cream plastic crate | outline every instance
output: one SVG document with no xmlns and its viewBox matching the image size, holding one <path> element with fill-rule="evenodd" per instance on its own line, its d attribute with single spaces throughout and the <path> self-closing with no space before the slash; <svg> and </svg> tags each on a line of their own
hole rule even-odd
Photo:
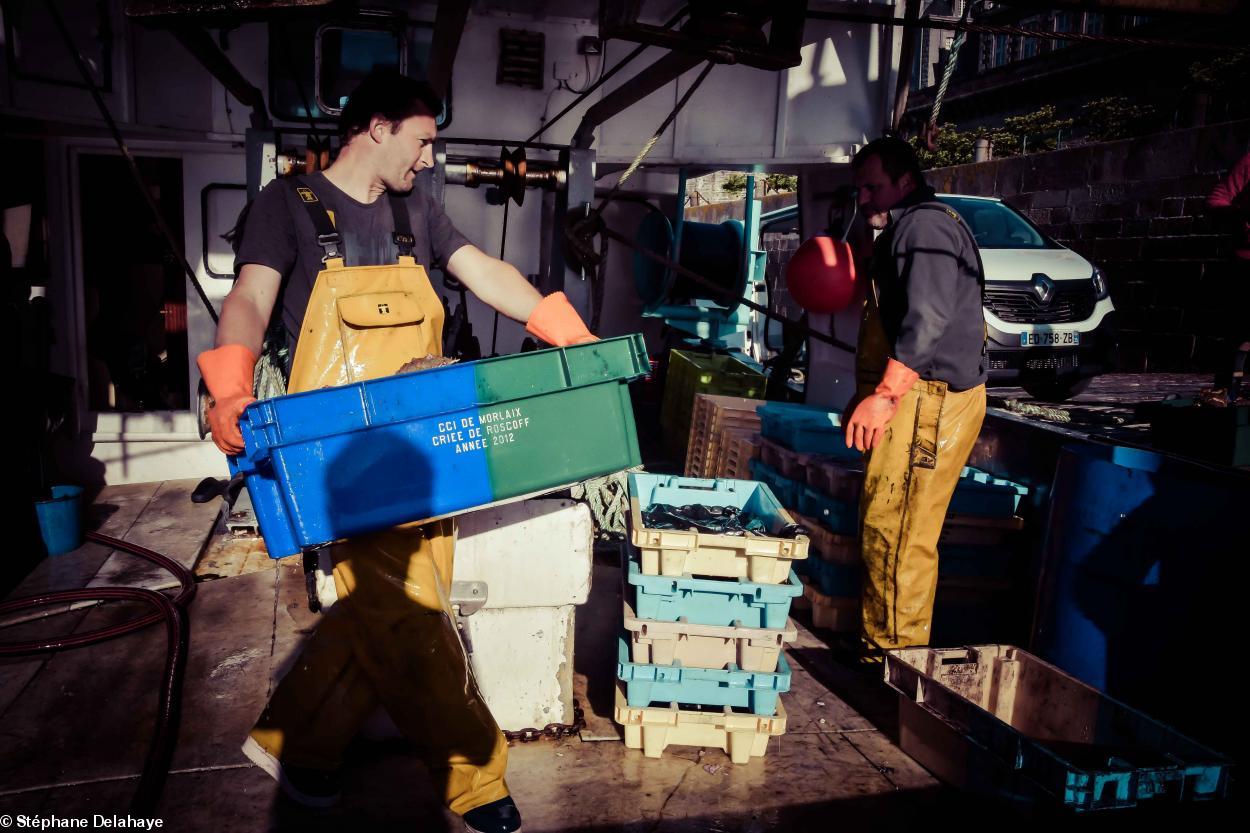
<svg viewBox="0 0 1250 833">
<path fill-rule="evenodd" d="M 634 708 L 627 705 L 624 690 L 618 685 L 616 694 L 615 721 L 623 727 L 625 744 L 629 748 L 642 750 L 647 757 L 660 758 L 664 749 L 671 745 L 718 748 L 725 752 L 734 764 L 745 764 L 753 757 L 765 756 L 770 737 L 783 735 L 786 728 L 786 711 L 779 700 L 776 715 L 769 717 L 733 712 L 727 707 L 719 711 L 685 711 L 673 706 L 666 708 Z"/>
<path fill-rule="evenodd" d="M 688 575 L 742 579 L 759 584 L 782 584 L 788 579 L 793 561 L 808 558 L 809 538 L 803 535 L 792 539 L 768 536 L 743 536 L 719 535 L 691 530 L 652 529 L 644 526 L 637 486 L 631 485 L 630 505 L 631 541 L 639 551 L 642 575 L 682 576 Z M 793 516 L 781 506 L 763 484 L 738 480 L 695 481 L 683 478 L 672 478 L 680 486 L 691 482 L 714 483 L 721 489 L 748 490 L 759 494 L 751 499 L 764 508 L 776 527 L 795 523 Z M 631 484 L 640 479 L 640 475 L 631 475 Z"/>
<path fill-rule="evenodd" d="M 775 673 L 783 646 L 797 639 L 797 627 L 788 619 L 785 629 L 767 629 L 698 625 L 685 622 L 662 622 L 638 618 L 627 600 L 624 605 L 624 626 L 631 639 L 631 658 L 634 663 L 670 666 L 676 664 L 691 668 L 723 669 L 732 664 L 744 671 Z"/>
<path fill-rule="evenodd" d="M 721 441 L 718 447 L 719 458 L 716 462 L 717 467 L 712 475 L 719 478 L 740 479 L 751 479 L 750 462 L 758 456 L 760 437 L 757 431 L 730 429 L 722 434 Z"/>
<path fill-rule="evenodd" d="M 708 478 L 718 476 L 719 464 L 724 455 L 724 444 L 733 432 L 758 433 L 760 421 L 756 409 L 763 401 L 738 397 L 704 394 L 697 394 L 694 400 L 685 470 L 687 476 Z"/>
</svg>

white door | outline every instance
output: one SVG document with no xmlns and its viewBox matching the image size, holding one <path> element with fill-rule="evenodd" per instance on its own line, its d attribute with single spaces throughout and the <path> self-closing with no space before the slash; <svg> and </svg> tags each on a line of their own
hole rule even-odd
<svg viewBox="0 0 1250 833">
<path fill-rule="evenodd" d="M 124 160 L 112 145 L 93 142 L 73 145 L 70 154 L 76 299 L 76 345 L 80 422 L 90 478 L 109 484 L 226 475 L 225 459 L 210 440 L 199 439 L 195 410 L 199 377 L 194 356 L 213 345 L 215 324 L 177 257 L 170 252 Z M 231 228 L 243 203 L 244 157 L 241 149 L 207 143 L 129 143 L 144 182 L 213 305 L 218 308 L 232 285 L 233 259 L 229 244 L 220 237 Z"/>
</svg>

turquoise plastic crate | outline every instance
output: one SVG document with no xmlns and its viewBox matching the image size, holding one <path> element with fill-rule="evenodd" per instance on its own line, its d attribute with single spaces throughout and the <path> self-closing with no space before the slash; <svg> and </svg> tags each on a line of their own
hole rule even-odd
<svg viewBox="0 0 1250 833">
<path fill-rule="evenodd" d="M 799 513 L 821 521 L 834 533 L 853 537 L 859 535 L 859 505 L 848 501 L 836 500 L 809 487 L 803 486 L 799 498 Z"/>
<path fill-rule="evenodd" d="M 802 585 L 793 570 L 785 583 L 773 585 L 752 583 L 744 580 L 725 580 L 643 575 L 636 559 L 630 558 L 627 567 L 627 582 L 635 588 L 634 608 L 639 618 L 675 623 L 683 618 L 694 624 L 780 629 L 785 627 L 792 600 L 803 593 Z"/>
<path fill-rule="evenodd" d="M 825 596 L 836 597 L 858 596 L 860 592 L 861 578 L 861 569 L 859 565 L 842 564 L 819 558 L 810 558 L 807 567 L 807 573 L 811 584 Z"/>
<path fill-rule="evenodd" d="M 974 467 L 964 467 L 947 513 L 983 517 L 1012 517 L 1016 512 L 1020 502 L 1029 492 L 1029 488 L 1015 482 L 995 477 Z"/>
<path fill-rule="evenodd" d="M 758 459 L 751 459 L 750 468 L 753 477 L 768 486 L 784 507 L 797 507 L 800 491 L 804 487 L 803 483 L 783 476 L 777 470 Z"/>
<path fill-rule="evenodd" d="M 847 448 L 843 429 L 841 412 L 826 410 L 809 406 L 786 403 L 769 402 L 757 408 L 761 421 L 761 435 L 797 452 L 822 454 L 836 458 L 859 460 L 862 454 L 853 448 Z"/>
<path fill-rule="evenodd" d="M 791 672 L 784 656 L 779 657 L 776 672 L 741 671 L 735 666 L 720 670 L 631 663 L 628 640 L 618 639 L 618 656 L 617 677 L 625 683 L 627 702 L 630 707 L 644 708 L 654 703 L 676 703 L 744 708 L 757 715 L 768 716 L 776 714 L 779 694 L 790 690 Z"/>
<path fill-rule="evenodd" d="M 761 520 L 773 536 L 791 522 L 783 511 L 783 507 L 766 484 L 754 481 L 722 478 L 710 479 L 640 473 L 632 473 L 629 477 L 630 498 L 637 498 L 642 512 L 656 504 L 664 504 L 676 506 L 695 505 L 737 508 Z"/>
</svg>

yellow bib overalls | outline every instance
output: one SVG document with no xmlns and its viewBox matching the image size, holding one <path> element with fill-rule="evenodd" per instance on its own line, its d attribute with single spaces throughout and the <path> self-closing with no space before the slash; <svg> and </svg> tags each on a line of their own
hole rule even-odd
<svg viewBox="0 0 1250 833">
<path fill-rule="evenodd" d="M 918 380 L 901 400 L 877 447 L 867 454 L 861 504 L 861 552 L 865 569 L 861 594 L 862 637 L 866 646 L 886 649 L 929 644 L 938 573 L 938 542 L 952 495 L 978 436 L 986 412 L 986 390 L 984 384 L 959 393 L 949 390 L 946 382 Z M 881 320 L 874 286 L 868 297 L 861 323 L 857 355 L 857 402 L 872 392 L 883 376 L 892 348 Z"/>
<path fill-rule="evenodd" d="M 506 796 L 507 745 L 475 683 L 456 628 L 449 597 L 453 566 L 454 527 L 451 519 L 420 525 L 405 525 L 331 545 L 338 600 L 321 622 L 290 671 L 283 677 L 251 735 L 269 753 L 294 766 L 336 769 L 348 744 L 380 705 L 404 734 L 420 748 L 426 766 L 449 808 L 458 814 Z M 411 359 L 442 354 L 443 307 L 425 272 L 412 256 L 413 239 L 405 200 L 391 197 L 399 262 L 388 265 L 346 267 L 331 218 L 309 187 L 295 188 L 310 215 L 325 253 L 301 327 L 288 387 L 292 393 L 392 375 Z"/>
</svg>

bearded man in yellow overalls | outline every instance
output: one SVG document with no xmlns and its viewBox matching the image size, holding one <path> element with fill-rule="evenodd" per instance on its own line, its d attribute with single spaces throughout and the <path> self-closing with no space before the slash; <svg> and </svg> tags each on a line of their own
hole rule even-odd
<svg viewBox="0 0 1250 833">
<path fill-rule="evenodd" d="M 912 147 L 898 138 L 873 140 L 856 154 L 851 165 L 862 211 L 882 231 L 874 246 L 871 270 L 872 286 L 861 327 L 857 361 L 857 395 L 845 428 L 847 445 L 868 453 L 861 503 L 861 546 L 865 572 L 861 596 L 862 638 L 869 658 L 878 657 L 881 649 L 928 645 L 938 574 L 938 540 L 951 498 L 981 428 L 986 408 L 985 328 L 982 303 L 983 271 L 975 240 L 957 212 L 937 200 L 925 182 Z"/>
<path fill-rule="evenodd" d="M 342 152 L 326 171 L 270 183 L 249 210 L 237 256 L 238 278 L 223 306 L 214 349 L 199 355 L 198 366 L 215 403 L 208 414 L 215 443 L 228 455 L 244 450 L 238 419 L 253 397 L 253 372 L 272 313 L 279 309 L 292 355 L 287 390 L 292 393 L 392 375 L 411 360 L 441 355 L 444 313 L 424 267 L 439 263 L 485 302 L 546 342 L 560 347 L 595 340 L 561 292 L 543 298 L 514 267 L 481 252 L 458 232 L 436 202 L 412 188 L 418 171 L 431 167 L 436 117 L 442 105 L 428 86 L 393 72 L 377 72 L 361 83 L 344 108 L 340 122 Z M 508 748 L 477 687 L 455 627 L 449 597 L 453 563 L 453 521 L 401 526 L 332 546 L 337 601 L 280 684 L 242 748 L 248 758 L 278 781 L 286 795 L 308 806 L 329 806 L 338 799 L 338 771 L 347 745 L 378 706 L 384 708 L 402 732 L 423 750 L 424 762 L 447 805 L 477 833 L 514 833 L 521 819 L 504 781 Z"/>
</svg>

